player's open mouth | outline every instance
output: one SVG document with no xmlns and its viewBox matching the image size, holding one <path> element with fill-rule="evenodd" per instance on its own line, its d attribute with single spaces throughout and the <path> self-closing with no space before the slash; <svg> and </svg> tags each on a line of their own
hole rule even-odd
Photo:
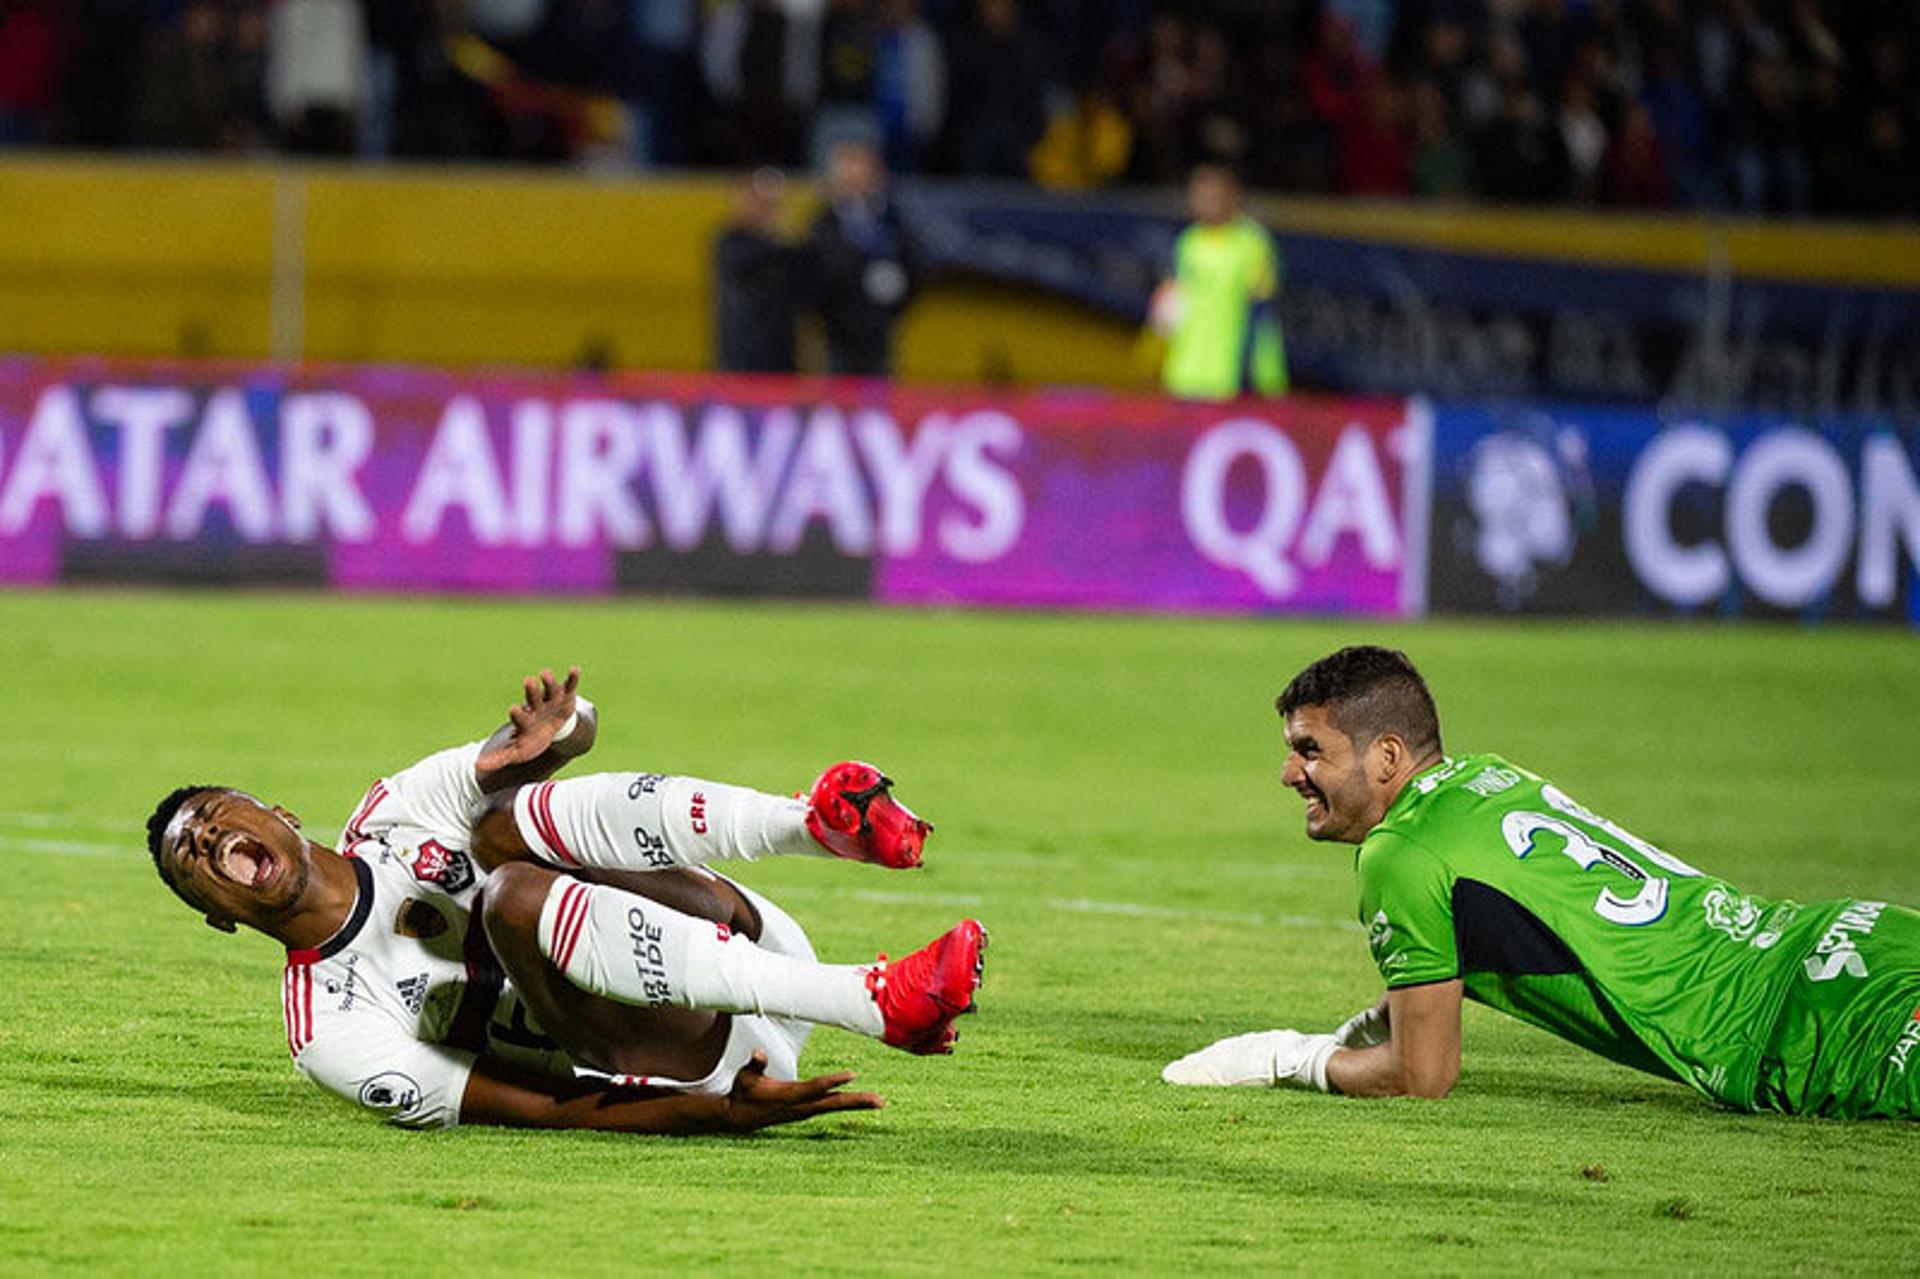
<svg viewBox="0 0 1920 1279">
<path fill-rule="evenodd" d="M 224 842 L 220 852 L 220 863 L 223 874 L 232 881 L 247 886 L 258 888 L 271 884 L 280 875 L 280 864 L 261 845 L 243 836 L 235 835 Z"/>
</svg>

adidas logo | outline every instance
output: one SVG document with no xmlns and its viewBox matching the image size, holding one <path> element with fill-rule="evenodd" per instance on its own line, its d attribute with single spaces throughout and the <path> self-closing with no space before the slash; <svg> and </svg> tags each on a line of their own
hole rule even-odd
<svg viewBox="0 0 1920 1279">
<path fill-rule="evenodd" d="M 428 979 L 426 973 L 397 982 L 397 990 L 410 1012 L 417 1015 L 422 1009 L 428 988 Z"/>
</svg>

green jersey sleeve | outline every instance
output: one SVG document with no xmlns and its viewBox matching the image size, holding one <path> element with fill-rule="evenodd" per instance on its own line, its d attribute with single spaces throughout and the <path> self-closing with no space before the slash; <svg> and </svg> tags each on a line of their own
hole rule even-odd
<svg viewBox="0 0 1920 1279">
<path fill-rule="evenodd" d="M 1460 976 L 1452 909 L 1453 876 L 1445 864 L 1422 845 L 1382 830 L 1367 838 L 1359 853 L 1360 922 L 1367 931 L 1370 950 L 1388 989 L 1453 979 Z"/>
</svg>

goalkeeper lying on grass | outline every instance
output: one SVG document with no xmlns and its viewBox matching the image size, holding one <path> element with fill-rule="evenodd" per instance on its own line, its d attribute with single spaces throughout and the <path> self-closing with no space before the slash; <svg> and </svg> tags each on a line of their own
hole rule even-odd
<svg viewBox="0 0 1920 1279">
<path fill-rule="evenodd" d="M 1294 1085 L 1359 1096 L 1445 1096 L 1460 1074 L 1462 999 L 1473 998 L 1618 1062 L 1676 1080 L 1734 1108 L 1843 1116 L 1920 1118 L 1920 913 L 1875 901 L 1838 900 L 1804 905 L 1743 894 L 1588 810 L 1550 783 L 1493 755 L 1445 756 L 1433 699 L 1415 667 L 1397 651 L 1356 646 L 1320 659 L 1296 676 L 1277 701 L 1290 751 L 1281 779 L 1305 799 L 1308 837 L 1358 845 L 1359 916 L 1387 990 L 1383 1000 L 1327 1035 L 1278 1030 L 1230 1037 L 1167 1065 L 1162 1078 L 1183 1085 Z"/>
</svg>

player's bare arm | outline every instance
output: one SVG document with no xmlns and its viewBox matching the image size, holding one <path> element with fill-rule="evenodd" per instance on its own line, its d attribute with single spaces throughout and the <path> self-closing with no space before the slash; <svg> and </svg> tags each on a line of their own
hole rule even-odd
<svg viewBox="0 0 1920 1279">
<path fill-rule="evenodd" d="M 838 1112 L 883 1108 L 885 1100 L 876 1093 L 841 1091 L 856 1077 L 849 1071 L 789 1082 L 767 1077 L 765 1054 L 758 1053 L 740 1070 L 727 1094 L 693 1094 L 586 1079 L 557 1080 L 522 1070 L 496 1058 L 481 1058 L 469 1078 L 461 1105 L 462 1123 L 545 1128 L 583 1128 L 654 1135 L 741 1134 Z"/>
<path fill-rule="evenodd" d="M 597 736 L 597 713 L 592 703 L 578 695 L 581 669 L 575 664 L 561 680 L 548 668 L 523 680 L 523 700 L 508 708 L 508 720 L 484 742 L 475 766 L 481 791 L 491 793 L 546 779 L 570 761 L 590 751 Z"/>
<path fill-rule="evenodd" d="M 1362 1047 L 1341 1046 L 1328 1059 L 1327 1078 L 1332 1090 L 1350 1096 L 1373 1097 L 1409 1096 L 1431 1098 L 1446 1097 L 1457 1080 L 1460 1070 L 1462 982 L 1456 979 L 1393 990 L 1386 998 L 1389 1039 L 1385 1042 Z"/>
</svg>

